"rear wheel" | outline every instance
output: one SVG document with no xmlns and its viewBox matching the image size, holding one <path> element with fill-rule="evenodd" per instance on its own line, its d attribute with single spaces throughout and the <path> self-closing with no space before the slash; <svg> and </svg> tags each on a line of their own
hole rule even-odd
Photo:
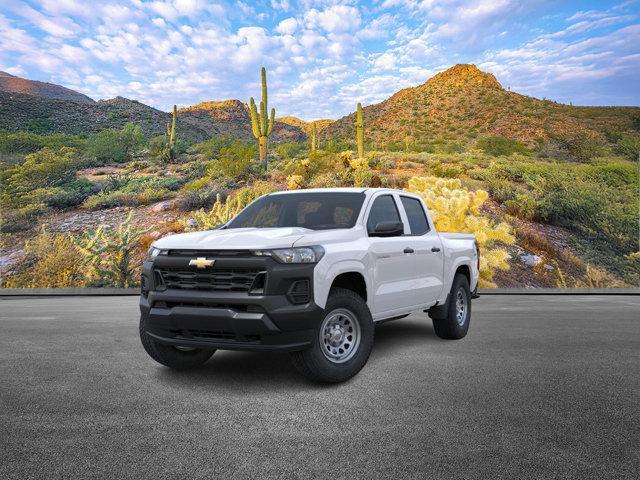
<svg viewBox="0 0 640 480">
<path fill-rule="evenodd" d="M 172 369 L 181 370 L 193 369 L 202 365 L 215 353 L 215 349 L 201 349 L 185 347 L 178 347 L 162 344 L 153 339 L 146 331 L 145 322 L 141 316 L 139 330 L 140 336 L 143 346 L 146 351 L 155 361 Z"/>
<path fill-rule="evenodd" d="M 371 315 L 365 301 L 353 291 L 347 289 L 335 288 L 330 293 L 325 310 L 325 315 L 319 325 L 315 335 L 313 345 L 307 350 L 292 353 L 292 360 L 297 369 L 304 375 L 314 381 L 325 383 L 337 383 L 345 381 L 357 374 L 367 362 L 373 345 L 374 327 Z"/>
<path fill-rule="evenodd" d="M 466 276 L 461 274 L 457 274 L 454 279 L 451 291 L 449 295 L 447 313 L 443 318 L 433 318 L 433 324 L 436 335 L 441 338 L 446 339 L 460 339 L 466 336 L 469 328 L 471 313 L 471 296 L 469 284 Z"/>
</svg>

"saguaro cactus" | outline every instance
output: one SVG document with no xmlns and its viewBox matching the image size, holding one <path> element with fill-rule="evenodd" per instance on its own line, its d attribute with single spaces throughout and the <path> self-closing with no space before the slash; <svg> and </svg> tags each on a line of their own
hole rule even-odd
<svg viewBox="0 0 640 480">
<path fill-rule="evenodd" d="M 363 122 L 362 107 L 360 102 L 357 105 L 356 122 L 355 122 L 357 138 L 358 156 L 360 160 L 364 159 L 364 141 Z"/>
<path fill-rule="evenodd" d="M 311 152 L 315 152 L 317 148 L 317 134 L 316 123 L 312 122 L 311 130 L 310 147 Z"/>
<path fill-rule="evenodd" d="M 260 161 L 264 163 L 265 167 L 267 166 L 267 145 L 268 139 L 271 134 L 273 127 L 275 115 L 275 109 L 272 107 L 269 119 L 267 116 L 268 105 L 267 104 L 267 94 L 266 71 L 263 66 L 261 70 L 262 92 L 262 99 L 260 103 L 260 112 L 258 113 L 253 97 L 250 98 L 250 111 L 253 136 L 259 141 L 259 151 Z"/>
<path fill-rule="evenodd" d="M 169 160 L 175 160 L 177 155 L 176 142 L 176 132 L 175 134 L 177 115 L 177 109 L 176 105 L 173 106 L 172 121 L 166 124 L 166 131 L 167 146 L 166 144 L 167 152 L 167 156 Z"/>
</svg>

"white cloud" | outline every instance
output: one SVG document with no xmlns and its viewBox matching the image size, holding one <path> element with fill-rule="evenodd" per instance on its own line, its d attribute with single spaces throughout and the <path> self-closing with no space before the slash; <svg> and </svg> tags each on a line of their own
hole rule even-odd
<svg viewBox="0 0 640 480">
<path fill-rule="evenodd" d="M 281 21 L 276 28 L 276 31 L 284 35 L 289 35 L 293 34 L 296 30 L 298 26 L 298 22 L 296 18 L 291 17 Z"/>
<path fill-rule="evenodd" d="M 326 31 L 332 33 L 337 33 L 354 30 L 359 27 L 361 20 L 360 14 L 357 8 L 351 6 L 341 5 L 334 5 L 322 11 L 312 9 L 305 13 L 305 20 L 310 28 L 320 27 Z"/>
</svg>

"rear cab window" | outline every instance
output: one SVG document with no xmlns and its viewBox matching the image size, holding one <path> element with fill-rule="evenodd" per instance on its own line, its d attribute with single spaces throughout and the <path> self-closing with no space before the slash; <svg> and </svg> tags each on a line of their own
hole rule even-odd
<svg viewBox="0 0 640 480">
<path fill-rule="evenodd" d="M 430 229 L 426 214 L 421 202 L 417 199 L 411 197 L 401 196 L 401 201 L 408 218 L 411 235 L 422 235 L 428 232 Z"/>
</svg>

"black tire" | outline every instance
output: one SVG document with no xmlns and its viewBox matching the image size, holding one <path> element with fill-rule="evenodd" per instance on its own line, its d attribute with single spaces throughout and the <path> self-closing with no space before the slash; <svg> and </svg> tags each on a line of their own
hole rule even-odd
<svg viewBox="0 0 640 480">
<path fill-rule="evenodd" d="M 471 296 L 469 284 L 466 276 L 461 274 L 457 274 L 454 279 L 451 291 L 449 295 L 446 315 L 442 318 L 433 318 L 433 325 L 436 335 L 443 339 L 460 339 L 466 336 L 469 328 L 471 313 Z M 458 317 L 457 302 L 459 293 L 465 301 L 465 309 L 461 321 Z"/>
<path fill-rule="evenodd" d="M 202 349 L 182 350 L 172 346 L 159 343 L 147 334 L 143 317 L 141 317 L 139 328 L 140 337 L 145 350 L 154 360 L 163 365 L 176 370 L 185 370 L 197 368 L 209 360 L 211 356 L 215 353 L 215 349 Z"/>
<path fill-rule="evenodd" d="M 373 346 L 374 334 L 374 326 L 370 312 L 365 301 L 357 294 L 351 290 L 340 288 L 333 288 L 330 293 L 325 308 L 325 315 L 317 327 L 312 346 L 308 349 L 291 354 L 294 365 L 303 375 L 313 381 L 321 383 L 338 383 L 346 381 L 357 374 L 365 365 L 370 355 Z M 336 312 L 344 312 L 351 315 L 351 321 L 357 321 L 359 330 L 359 342 L 356 342 L 350 357 L 341 363 L 336 363 L 326 357 L 331 353 L 323 353 L 324 348 L 332 349 L 320 341 L 320 331 L 325 321 L 336 315 Z"/>
</svg>

